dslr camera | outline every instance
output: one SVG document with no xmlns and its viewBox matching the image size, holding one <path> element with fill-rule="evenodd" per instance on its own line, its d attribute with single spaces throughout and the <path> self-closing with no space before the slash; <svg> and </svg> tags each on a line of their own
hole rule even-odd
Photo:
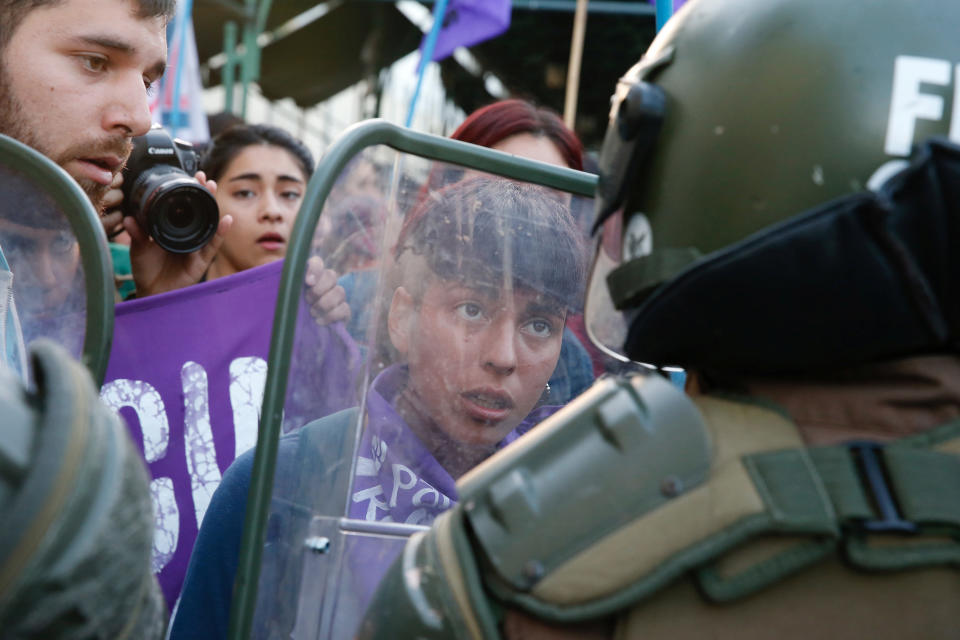
<svg viewBox="0 0 960 640">
<path fill-rule="evenodd" d="M 145 135 L 134 138 L 132 151 L 124 171 L 122 212 L 126 216 L 133 216 L 142 228 L 167 252 L 182 254 L 194 252 L 205 246 L 216 230 L 219 220 L 219 211 L 214 197 L 193 177 L 198 168 L 198 156 L 191 144 L 174 138 L 159 125 L 155 124 Z"/>
</svg>

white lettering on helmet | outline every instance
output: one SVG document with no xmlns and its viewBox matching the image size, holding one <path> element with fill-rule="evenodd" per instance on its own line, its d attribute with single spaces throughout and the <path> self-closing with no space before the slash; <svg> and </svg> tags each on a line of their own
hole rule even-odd
<svg viewBox="0 0 960 640">
<path fill-rule="evenodd" d="M 944 102 L 941 96 L 921 92 L 921 84 L 949 86 L 951 82 L 951 63 L 945 60 L 912 56 L 899 56 L 895 59 L 891 105 L 885 144 L 885 153 L 895 156 L 908 156 L 914 141 L 915 128 L 917 119 L 940 121 L 944 119 Z M 949 139 L 960 142 L 960 65 L 956 66 L 955 72 L 953 108 L 949 133 Z"/>
<path fill-rule="evenodd" d="M 653 234 L 651 226 L 646 216 L 641 213 L 636 213 L 630 217 L 626 230 L 623 235 L 622 258 L 624 262 L 649 255 L 652 251 L 653 239 Z"/>
</svg>

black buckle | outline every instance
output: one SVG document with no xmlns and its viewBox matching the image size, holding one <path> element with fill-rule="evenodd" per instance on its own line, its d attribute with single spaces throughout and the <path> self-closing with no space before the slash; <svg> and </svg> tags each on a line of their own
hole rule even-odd
<svg viewBox="0 0 960 640">
<path fill-rule="evenodd" d="M 902 518 L 891 489 L 888 483 L 881 452 L 884 447 L 882 443 L 866 441 L 852 441 L 845 444 L 856 463 L 865 489 L 869 489 L 869 497 L 876 511 L 881 516 L 877 519 L 858 520 L 857 524 L 860 529 L 873 533 L 916 533 L 919 527 L 913 522 Z"/>
</svg>

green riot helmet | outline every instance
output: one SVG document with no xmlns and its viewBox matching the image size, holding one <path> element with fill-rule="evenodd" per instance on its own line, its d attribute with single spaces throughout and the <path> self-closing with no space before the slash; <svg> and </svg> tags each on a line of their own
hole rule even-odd
<svg viewBox="0 0 960 640">
<path fill-rule="evenodd" d="M 956 342 L 958 322 L 944 281 L 956 281 L 956 263 L 949 258 L 954 226 L 930 204 L 953 206 L 942 182 L 920 179 L 954 152 L 947 140 L 960 141 L 960 41 L 956 37 L 960 4 L 941 0 L 906 3 L 884 0 L 865 6 L 828 0 L 693 0 L 672 18 L 640 62 L 622 78 L 612 101 L 610 124 L 602 150 L 596 224 L 598 239 L 586 312 L 588 330 L 600 345 L 626 354 L 630 359 L 658 364 L 760 371 L 804 370 L 839 363 L 851 364 L 938 348 Z M 924 191 L 929 201 L 909 215 L 904 199 L 919 199 Z M 937 136 L 945 140 L 931 147 L 922 143 Z M 921 167 L 901 172 L 911 161 Z"/>
</svg>

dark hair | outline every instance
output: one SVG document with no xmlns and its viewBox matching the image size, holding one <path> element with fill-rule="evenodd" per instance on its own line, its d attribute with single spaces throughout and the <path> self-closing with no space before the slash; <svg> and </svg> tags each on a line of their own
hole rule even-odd
<svg viewBox="0 0 960 640">
<path fill-rule="evenodd" d="M 518 99 L 509 99 L 493 103 L 475 111 L 451 134 L 450 138 L 488 147 L 492 147 L 503 140 L 511 136 L 525 133 L 549 138 L 561 153 L 568 167 L 578 170 L 583 170 L 583 147 L 576 135 L 568 128 L 554 111 L 544 107 L 538 107 L 524 100 Z"/>
<path fill-rule="evenodd" d="M 61 3 L 65 0 L 0 0 L 0 54 L 4 50 L 10 39 L 25 17 L 34 10 L 45 7 L 52 7 Z M 136 4 L 138 17 L 145 18 L 162 17 L 166 20 L 171 19 L 176 9 L 176 0 L 129 0 Z"/>
<path fill-rule="evenodd" d="M 547 294 L 565 308 L 578 301 L 585 278 L 585 264 L 581 238 L 566 206 L 545 188 L 504 178 L 477 176 L 453 184 L 429 195 L 408 216 L 399 233 L 395 253 L 399 264 L 406 252 L 422 257 L 431 271 L 442 279 L 501 287 L 505 271 L 512 278 L 513 286 Z"/>
<path fill-rule="evenodd" d="M 265 124 L 249 125 L 242 124 L 230 127 L 218 135 L 211 143 L 201 162 L 201 168 L 210 179 L 217 180 L 223 175 L 229 165 L 245 148 L 256 145 L 276 146 L 287 151 L 293 156 L 308 180 L 313 173 L 314 163 L 312 155 L 305 145 L 283 129 Z"/>
<path fill-rule="evenodd" d="M 214 138 L 229 128 L 234 126 L 246 124 L 242 117 L 229 111 L 222 111 L 215 114 L 210 114 L 207 116 L 208 126 L 211 138 Z"/>
</svg>

